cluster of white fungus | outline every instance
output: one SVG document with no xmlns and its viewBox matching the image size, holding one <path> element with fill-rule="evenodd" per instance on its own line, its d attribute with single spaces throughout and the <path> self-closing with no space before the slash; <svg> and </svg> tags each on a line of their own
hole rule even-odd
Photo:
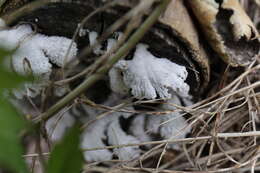
<svg viewBox="0 0 260 173">
<path fill-rule="evenodd" d="M 131 113 L 117 112 L 112 112 L 108 114 L 104 117 L 100 119 L 96 119 L 96 116 L 102 113 L 102 111 L 99 111 L 92 108 L 85 107 L 86 112 L 92 117 L 87 121 L 95 121 L 88 126 L 85 130 L 82 135 L 82 148 L 88 148 L 105 147 L 106 145 L 104 142 L 105 139 L 109 145 L 114 145 L 127 144 L 136 143 L 140 142 L 136 137 L 128 135 L 123 131 L 118 118 L 122 117 L 126 118 L 132 115 Z M 140 151 L 138 147 L 128 147 L 126 148 L 114 149 L 113 152 L 106 149 L 103 150 L 89 151 L 84 152 L 85 159 L 89 161 L 98 161 L 111 160 L 115 154 L 120 160 L 130 160 L 140 155 Z M 107 106 L 111 106 L 116 103 L 120 103 L 120 98 L 114 94 L 112 94 L 105 103 L 102 103 Z M 134 109 L 129 107 L 128 109 Z"/>
<path fill-rule="evenodd" d="M 48 36 L 36 33 L 33 31 L 30 25 L 20 25 L 10 29 L 6 29 L 0 30 L 0 47 L 4 48 L 8 50 L 15 50 L 11 57 L 6 57 L 8 63 L 11 68 L 16 72 L 20 74 L 25 75 L 31 74 L 36 77 L 41 81 L 48 81 L 52 70 L 52 63 L 60 67 L 62 67 L 64 63 L 69 61 L 74 58 L 77 53 L 77 46 L 75 42 L 72 43 L 72 46 L 67 57 L 66 54 L 72 41 L 72 40 L 64 37 Z M 34 84 L 30 84 L 33 90 L 38 90 L 43 87 L 39 87 L 39 82 L 34 88 Z M 29 96 L 34 96 L 35 94 L 29 94 Z"/>
<path fill-rule="evenodd" d="M 110 50 L 116 43 L 116 39 L 112 38 L 109 38 L 107 41 L 106 39 L 107 45 L 105 49 L 107 50 L 103 50 L 101 44 L 98 44 L 94 47 L 93 52 L 93 53 L 97 55 L 101 55 L 105 53 L 105 52 Z M 98 33 L 94 31 L 91 31 L 87 30 L 89 42 L 91 46 L 93 46 L 95 45 L 97 41 Z M 118 36 L 118 40 L 119 39 L 121 35 L 122 37 L 122 33 L 120 32 L 115 32 L 114 34 Z"/>
<path fill-rule="evenodd" d="M 131 124 L 130 129 L 129 127 L 129 132 L 134 136 L 138 138 L 141 142 L 145 142 L 152 141 L 152 137 L 148 134 L 149 132 L 147 130 L 146 126 L 146 122 L 149 117 L 149 114 L 148 116 L 144 114 L 138 114 L 140 115 L 136 115 Z"/>
<path fill-rule="evenodd" d="M 183 66 L 176 64 L 165 58 L 159 58 L 154 56 L 147 50 L 148 46 L 143 44 L 138 44 L 132 60 L 120 60 L 110 71 L 111 87 L 114 92 L 123 92 L 127 89 L 131 89 L 131 94 L 136 98 L 142 99 L 143 98 L 150 99 L 154 99 L 158 96 L 161 98 L 172 98 L 176 93 L 183 97 L 188 97 L 189 85 L 185 83 L 188 74 L 186 68 Z"/>
<path fill-rule="evenodd" d="M 148 121 L 147 119 L 146 129 L 152 133 L 154 134 L 158 134 L 164 139 L 174 139 L 185 138 L 186 135 L 190 132 L 191 128 L 183 116 L 180 112 L 176 111 L 176 107 L 173 105 L 181 105 L 181 103 L 178 97 L 173 97 L 175 98 L 171 99 L 166 103 L 161 105 L 161 110 L 164 111 L 170 111 L 171 113 L 164 115 L 159 116 L 157 115 L 153 115 L 149 116 Z M 168 147 L 175 149 L 179 149 L 178 146 L 179 145 L 171 144 Z"/>
<path fill-rule="evenodd" d="M 84 149 L 103 148 L 109 145 L 137 144 L 141 142 L 145 142 L 152 141 L 154 135 L 159 136 L 164 139 L 176 139 L 183 138 L 189 133 L 191 128 L 179 112 L 175 112 L 176 108 L 171 104 L 179 104 L 179 98 L 170 100 L 167 104 L 162 105 L 159 109 L 161 111 L 171 111 L 173 112 L 165 115 L 154 115 L 138 114 L 119 112 L 113 112 L 107 113 L 101 120 L 96 117 L 104 112 L 85 105 L 81 107 L 85 109 L 85 113 L 80 112 L 79 115 L 87 117 L 87 119 L 81 119 L 82 123 L 87 123 L 88 125 L 84 130 L 81 137 L 82 141 L 80 146 Z M 121 160 L 130 160 L 136 158 L 141 155 L 141 149 L 137 146 L 130 146 L 132 147 L 115 148 L 113 151 L 106 149 L 101 150 L 85 151 L 84 156 L 87 161 L 104 161 L 111 160 L 115 155 Z M 56 141 L 60 139 L 69 127 L 71 127 L 75 120 L 75 114 L 72 115 L 70 111 L 63 114 L 59 114 L 47 121 L 46 128 L 51 140 Z M 120 117 L 127 118 L 131 116 L 135 116 L 129 127 L 128 131 L 124 131 L 119 121 Z M 114 94 L 103 104 L 113 106 L 107 103 L 114 103 L 115 96 Z M 177 144 L 169 144 L 167 148 L 180 149 Z M 128 107 L 128 111 L 134 108 Z M 151 147 L 149 144 L 145 147 Z M 121 98 L 116 101 L 120 102 Z"/>
<path fill-rule="evenodd" d="M 48 120 L 45 126 L 47 133 L 51 140 L 55 142 L 61 139 L 64 134 L 68 128 L 72 126 L 75 121 L 75 117 L 85 117 L 80 119 L 83 123 L 87 123 L 88 125 L 84 130 L 81 136 L 81 147 L 84 149 L 89 149 L 99 147 L 106 147 L 106 142 L 110 145 L 115 145 L 137 143 L 141 143 L 134 135 L 130 135 L 125 132 L 122 128 L 119 121 L 120 117 L 126 118 L 132 115 L 131 113 L 117 112 L 112 112 L 100 119 L 97 119 L 97 116 L 104 112 L 103 111 L 81 104 L 81 108 L 85 111 L 84 112 L 71 109 L 74 111 L 67 111 L 63 113 L 58 114 Z M 87 161 L 99 161 L 112 160 L 113 156 L 117 156 L 121 160 L 130 160 L 135 158 L 140 155 L 141 151 L 138 147 L 128 147 L 126 148 L 114 149 L 112 152 L 106 149 L 102 150 L 86 151 L 84 152 L 84 156 Z M 111 106 L 119 103 L 121 99 L 117 95 L 113 94 L 103 104 L 107 106 Z M 129 111 L 133 109 L 132 107 L 128 107 Z"/>
<path fill-rule="evenodd" d="M 135 144 L 141 143 L 140 142 L 136 137 L 129 135 L 127 135 L 122 129 L 119 122 L 119 119 L 116 119 L 116 120 L 110 123 L 108 127 L 107 134 L 109 138 L 108 139 L 108 143 L 112 145 Z M 116 148 L 114 149 L 114 153 L 118 156 L 119 160 L 130 160 L 134 158 L 137 158 L 140 154 L 140 150 L 138 146 L 133 146 L 135 147 L 130 147 Z"/>
<path fill-rule="evenodd" d="M 99 147 L 105 147 L 106 145 L 105 140 L 110 145 L 130 144 L 133 143 L 141 143 L 136 137 L 126 134 L 122 129 L 119 122 L 119 118 L 124 115 L 118 113 L 113 113 L 108 115 L 104 118 L 97 120 L 87 128 L 85 130 L 82 135 L 82 146 L 83 150 L 85 148 L 89 149 Z M 122 148 L 114 149 L 112 153 L 111 151 L 106 149 L 102 150 L 86 151 L 84 153 L 85 159 L 88 161 L 98 161 L 111 160 L 115 154 L 120 160 L 130 160 L 135 158 L 140 155 L 140 151 L 139 147 L 128 147 L 126 148 Z"/>
<path fill-rule="evenodd" d="M 79 115 L 84 118 L 80 120 L 84 123 L 92 122 L 85 129 L 82 134 L 81 148 L 86 149 L 104 147 L 107 145 L 118 145 L 145 142 L 153 140 L 153 134 L 160 135 L 163 139 L 182 138 L 190 131 L 190 128 L 179 112 L 173 112 L 166 115 L 154 115 L 138 114 L 112 111 L 100 119 L 96 119 L 103 111 L 81 104 L 84 113 L 76 111 L 77 117 L 73 111 L 67 111 L 62 114 L 58 114 L 47 121 L 46 126 L 47 133 L 52 141 L 60 140 L 67 128 L 72 126 Z M 156 57 L 147 50 L 148 46 L 143 44 L 138 44 L 132 60 L 121 60 L 109 71 L 109 75 L 111 90 L 114 91 L 103 104 L 107 106 L 114 106 L 120 103 L 122 100 L 118 93 L 126 95 L 131 89 L 131 93 L 135 98 L 142 99 L 146 99 L 165 98 L 169 99 L 168 104 L 161 105 L 158 109 L 161 111 L 175 109 L 174 104 L 180 105 L 179 96 L 189 101 L 189 86 L 185 82 L 188 74 L 185 67 L 174 63 L 165 58 Z M 52 71 L 52 64 L 62 67 L 66 61 L 70 61 L 77 53 L 77 45 L 69 39 L 63 37 L 51 36 L 51 37 L 35 33 L 29 25 L 20 25 L 14 28 L 0 31 L 0 46 L 9 50 L 16 50 L 9 61 L 12 68 L 17 72 L 21 74 L 32 74 L 37 77 L 46 82 L 41 82 L 30 84 L 25 84 L 25 91 L 27 95 L 35 97 L 49 78 Z M 121 160 L 130 160 L 138 157 L 141 153 L 141 149 L 137 146 L 116 148 L 112 151 L 107 149 L 88 151 L 84 151 L 84 156 L 87 161 L 98 161 L 111 160 L 115 155 Z M 95 54 L 100 55 L 111 49 L 116 43 L 116 39 L 108 38 L 106 50 L 102 50 L 102 45 L 97 45 L 93 51 Z M 128 130 L 124 131 L 120 123 L 120 117 L 127 118 L 130 116 L 135 116 L 132 121 Z M 88 31 L 80 36 L 87 35 L 91 46 L 95 44 L 98 36 L 95 31 Z M 72 42 L 72 47 L 66 59 L 65 59 L 67 51 Z M 179 148 L 175 145 L 168 145 L 172 148 Z M 125 109 L 133 110 L 132 106 Z M 36 89 L 34 94 L 29 92 Z"/>
<path fill-rule="evenodd" d="M 176 96 L 176 98 L 170 100 L 166 103 L 159 107 L 159 111 L 167 111 L 172 112 L 164 115 L 152 115 L 140 114 L 136 116 L 132 123 L 130 128 L 130 132 L 133 136 L 137 137 L 140 141 L 145 142 L 152 141 L 152 136 L 155 135 L 159 135 L 161 138 L 166 139 L 176 139 L 185 138 L 186 135 L 190 132 L 191 128 L 184 118 L 181 114 L 181 113 L 176 111 L 176 107 L 171 104 L 179 104 L 179 100 Z M 179 149 L 179 146 L 175 144 L 171 144 L 167 146 L 170 148 L 175 149 Z"/>
<path fill-rule="evenodd" d="M 81 146 L 83 149 L 86 148 L 90 149 L 88 148 L 104 147 L 106 146 L 104 142 L 102 141 L 106 140 L 105 132 L 105 128 L 107 123 L 107 121 L 103 119 L 100 120 L 98 120 L 92 124 L 87 128 L 85 130 L 82 135 L 82 142 Z M 105 150 L 84 151 L 84 156 L 87 161 L 98 161 L 111 160 L 112 158 L 112 154 L 109 150 L 103 149 Z"/>
<path fill-rule="evenodd" d="M 114 106 L 120 103 L 121 99 L 118 93 L 127 95 L 130 89 L 132 94 L 135 98 L 142 99 L 140 98 L 153 99 L 157 97 L 170 99 L 167 103 L 160 106 L 157 110 L 164 111 L 172 111 L 171 113 L 164 115 L 159 115 L 134 114 L 119 112 L 111 112 L 99 120 L 95 118 L 103 112 L 84 105 L 82 105 L 88 118 L 82 122 L 92 122 L 87 127 L 82 134 L 82 139 L 81 148 L 88 149 L 100 147 L 106 147 L 106 145 L 119 145 L 152 141 L 154 135 L 158 135 L 165 139 L 169 139 L 184 138 L 190 131 L 190 127 L 186 121 L 179 112 L 174 111 L 177 108 L 173 105 L 181 105 L 179 97 L 181 97 L 185 100 L 190 100 L 189 91 L 189 86 L 185 82 L 188 74 L 185 67 L 174 63 L 165 58 L 159 58 L 154 56 L 147 50 L 148 46 L 143 44 L 138 44 L 132 60 L 120 60 L 109 72 L 110 84 L 111 88 L 114 92 L 103 104 L 107 106 Z M 87 161 L 100 161 L 111 160 L 115 155 L 121 160 L 130 160 L 138 157 L 141 153 L 141 149 L 137 146 L 116 148 L 112 151 L 107 149 L 88 151 L 83 152 Z M 106 50 L 102 50 L 101 45 L 97 45 L 93 51 L 95 54 L 100 55 L 111 49 L 116 43 L 116 39 L 108 38 Z M 133 119 L 127 132 L 123 130 L 119 121 L 120 117 L 126 118 L 130 116 L 135 116 Z M 87 31 L 90 45 L 94 45 L 98 36 L 97 32 Z M 64 122 L 63 132 L 71 124 Z M 169 148 L 179 149 L 178 145 L 168 145 Z M 54 131 L 53 134 L 61 134 Z M 152 147 L 148 145 L 147 147 Z"/>
</svg>

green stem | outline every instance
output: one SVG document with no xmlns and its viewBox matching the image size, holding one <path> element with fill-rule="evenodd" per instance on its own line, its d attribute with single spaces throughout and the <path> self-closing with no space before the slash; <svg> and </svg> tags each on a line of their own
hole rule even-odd
<svg viewBox="0 0 260 173">
<path fill-rule="evenodd" d="M 97 70 L 98 71 L 87 78 L 87 79 L 76 88 L 50 108 L 44 113 L 39 116 L 35 119 L 34 120 L 35 123 L 38 123 L 43 120 L 46 121 L 56 113 L 60 111 L 63 108 L 69 103 L 71 102 L 83 92 L 91 87 L 91 86 L 104 77 L 111 67 L 136 45 L 152 25 L 156 22 L 160 15 L 166 8 L 170 0 L 162 0 L 162 1 L 145 21 L 140 27 L 130 38 L 115 54 L 109 61 Z"/>
</svg>

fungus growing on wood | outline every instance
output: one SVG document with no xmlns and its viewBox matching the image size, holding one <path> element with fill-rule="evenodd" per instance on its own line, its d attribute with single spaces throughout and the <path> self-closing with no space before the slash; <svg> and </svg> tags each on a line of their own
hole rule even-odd
<svg viewBox="0 0 260 173">
<path fill-rule="evenodd" d="M 39 80 L 38 82 L 23 85 L 26 88 L 30 88 L 29 92 L 25 91 L 30 97 L 34 97 L 40 93 L 40 91 L 46 83 L 50 78 L 51 73 L 53 64 L 57 65 L 58 67 L 62 67 L 65 61 L 69 61 L 75 57 L 77 53 L 77 47 L 76 43 L 73 43 L 66 60 L 66 54 L 71 43 L 71 39 L 65 38 L 66 37 L 51 36 L 51 37 L 36 33 L 32 29 L 30 25 L 17 25 L 19 26 L 9 29 L 5 29 L 0 31 L 0 46 L 8 50 L 15 50 L 13 54 L 9 57 L 6 57 L 8 63 L 9 61 L 9 66 L 16 72 L 22 75 L 32 75 Z M 17 97 L 20 94 L 16 92 Z"/>
<path fill-rule="evenodd" d="M 202 47 L 200 46 L 198 37 L 187 12 L 183 6 L 176 2 L 177 8 L 177 13 L 164 15 L 146 34 L 141 40 L 139 44 L 124 57 L 110 70 L 109 75 L 104 77 L 101 90 L 96 89 L 97 83 L 86 92 L 80 93 L 97 103 L 112 107 L 122 102 L 124 97 L 131 96 L 127 93 L 131 93 L 135 99 L 153 99 L 157 98 L 166 99 L 172 99 L 175 104 L 181 105 L 180 100 L 190 100 L 194 93 L 199 93 L 200 90 L 207 85 L 209 74 L 209 68 L 206 55 Z M 184 118 L 180 117 L 180 113 L 170 113 L 166 115 L 149 115 L 144 113 L 140 115 L 122 112 L 112 111 L 103 118 L 97 118 L 103 111 L 90 107 L 86 108 L 81 102 L 77 105 L 85 108 L 74 118 L 90 125 L 83 130 L 81 147 L 89 149 L 99 147 L 105 147 L 108 145 L 117 145 L 131 143 L 138 143 L 142 141 L 158 140 L 162 138 L 167 139 L 183 137 L 190 131 Z M 93 8 L 87 4 L 65 3 L 60 3 L 48 4 L 46 7 L 40 8 L 30 14 L 26 14 L 17 20 L 34 24 L 41 35 L 48 35 L 49 38 L 63 37 L 72 38 L 74 32 L 77 27 L 83 18 L 93 11 Z M 85 33 L 77 34 L 80 35 L 75 41 L 80 52 L 85 46 L 94 45 L 99 35 L 103 32 L 104 26 L 109 26 L 132 7 L 120 5 L 93 16 L 82 28 Z M 87 161 L 97 161 L 110 160 L 115 156 L 122 160 L 129 160 L 138 157 L 142 150 L 138 147 L 115 148 L 113 153 L 108 149 L 91 151 L 85 151 L 84 156 Z M 90 54 L 83 58 L 78 60 L 81 62 L 75 67 L 73 73 L 68 74 L 72 76 L 80 72 L 94 62 L 97 56 L 104 54 L 114 46 L 117 39 L 113 38 L 114 33 L 110 33 L 106 41 L 99 43 Z M 53 52 L 51 44 L 44 54 L 49 64 L 53 63 L 59 66 L 63 65 L 62 60 L 57 52 Z M 181 21 L 172 20 L 175 14 L 185 14 L 183 18 L 188 21 L 184 28 Z M 72 90 L 82 82 L 82 79 L 78 78 L 71 82 L 70 87 Z M 166 107 L 160 104 L 154 110 L 166 111 L 175 107 Z M 120 33 L 125 29 L 125 25 L 116 30 L 120 38 Z M 57 41 L 61 46 L 66 48 L 62 41 Z M 59 138 L 60 133 L 56 132 L 58 138 L 52 137 L 54 140 Z M 185 130 L 180 135 L 177 133 L 184 128 Z M 64 121 L 70 121 L 70 118 L 64 118 Z M 118 95 L 112 99 L 110 95 Z M 140 123 L 134 123 L 140 118 Z M 53 124 L 54 119 L 47 125 Z M 125 124 L 120 121 L 123 117 Z M 59 123 L 70 124 L 62 121 L 57 123 Z M 102 16 L 102 20 L 97 20 L 100 16 Z M 130 106 L 131 111 L 135 109 Z M 161 136 L 155 139 L 154 136 Z M 118 93 L 125 94 L 119 96 Z M 72 116 L 71 113 L 65 115 Z M 60 93 L 61 97 L 64 93 Z"/>
<path fill-rule="evenodd" d="M 111 89 L 119 87 L 117 86 L 122 86 L 129 89 L 134 97 L 141 99 L 143 98 L 148 99 L 154 99 L 158 96 L 160 98 L 172 98 L 175 93 L 179 95 L 184 97 L 188 97 L 189 87 L 185 82 L 188 74 L 186 68 L 183 66 L 176 64 L 165 58 L 158 58 L 154 56 L 147 50 L 148 46 L 143 44 L 138 44 L 132 60 L 120 60 L 114 67 L 118 74 L 116 74 L 112 71 L 110 74 L 111 78 L 112 78 Z M 120 79 L 120 72 L 122 75 L 122 79 Z M 123 81 L 125 84 L 118 83 Z M 115 89 L 114 92 L 118 92 Z M 119 89 L 120 91 L 124 89 Z M 112 75 L 117 75 L 115 76 L 111 76 Z"/>
</svg>

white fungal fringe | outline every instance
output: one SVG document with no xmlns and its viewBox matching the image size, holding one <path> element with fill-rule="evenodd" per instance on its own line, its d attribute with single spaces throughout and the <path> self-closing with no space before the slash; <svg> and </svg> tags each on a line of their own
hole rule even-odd
<svg viewBox="0 0 260 173">
<path fill-rule="evenodd" d="M 179 96 L 188 97 L 189 85 L 185 83 L 188 74 L 185 67 L 174 63 L 165 58 L 158 58 L 154 56 L 147 50 L 148 46 L 143 44 L 138 44 L 133 58 L 132 60 L 121 60 L 115 65 L 110 73 L 111 83 L 111 88 L 114 89 L 118 89 L 118 86 L 122 86 L 126 87 L 131 90 L 132 95 L 137 98 L 156 99 L 157 95 L 161 98 L 172 98 L 177 92 Z M 124 76 L 118 76 L 120 71 Z M 121 84 L 123 80 L 124 84 Z M 117 90 L 112 91 L 117 92 Z"/>
<path fill-rule="evenodd" d="M 136 116 L 132 122 L 130 127 L 129 128 L 129 132 L 139 140 L 142 142 L 145 142 L 152 141 L 152 139 L 147 132 L 145 126 L 146 128 L 146 119 L 151 115 L 139 114 L 141 115 L 136 115 Z"/>
<path fill-rule="evenodd" d="M 20 91 L 16 91 L 15 95 L 19 95 L 20 92 L 23 96 L 25 92 L 29 97 L 33 97 L 37 96 L 44 87 L 46 83 L 49 79 L 52 71 L 52 65 L 50 62 L 60 67 L 64 66 L 64 61 L 68 62 L 74 58 L 77 53 L 77 44 L 70 39 L 63 37 L 51 36 L 47 36 L 40 34 L 34 33 L 34 32 L 29 25 L 20 25 L 11 29 L 0 30 L 0 47 L 4 48 L 8 50 L 16 50 L 11 56 L 6 58 L 9 63 L 10 68 L 12 67 L 14 71 L 22 75 L 26 75 L 30 74 L 40 79 L 34 83 L 27 84 L 23 88 L 36 91 L 33 93 L 28 93 L 28 91 Z M 72 42 L 72 46 L 66 59 L 65 57 L 70 44 Z"/>
</svg>

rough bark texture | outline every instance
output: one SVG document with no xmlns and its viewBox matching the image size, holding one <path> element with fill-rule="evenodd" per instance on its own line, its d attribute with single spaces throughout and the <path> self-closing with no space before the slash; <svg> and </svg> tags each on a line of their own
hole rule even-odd
<svg viewBox="0 0 260 173">
<path fill-rule="evenodd" d="M 179 38 L 181 40 L 184 42 L 192 58 L 200 68 L 201 75 L 203 76 L 204 82 L 201 86 L 205 87 L 209 81 L 210 71 L 208 58 L 206 53 L 202 45 L 199 41 L 199 38 L 198 33 L 190 16 L 188 12 L 183 3 L 183 0 L 173 0 L 169 5 L 165 13 L 160 19 L 161 22 L 166 24 L 167 25 L 171 26 L 175 33 Z"/>
<path fill-rule="evenodd" d="M 237 0 L 231 0 L 220 2 L 216 2 L 213 0 L 195 0 L 191 1 L 187 1 L 190 5 L 203 30 L 204 30 L 208 40 L 213 48 L 219 55 L 223 60 L 233 66 L 242 66 L 250 64 L 255 58 L 259 52 L 259 40 L 255 38 L 259 35 L 254 25 L 241 6 Z"/>
</svg>

